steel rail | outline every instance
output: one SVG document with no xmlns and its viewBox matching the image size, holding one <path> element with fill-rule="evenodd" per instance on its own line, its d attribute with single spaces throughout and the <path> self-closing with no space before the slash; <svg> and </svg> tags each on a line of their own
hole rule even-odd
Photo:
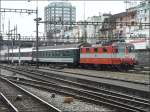
<svg viewBox="0 0 150 112">
<path fill-rule="evenodd" d="M 135 103 L 140 105 L 144 104 L 145 105 L 150 106 L 149 101 L 147 101 L 140 99 L 135 99 L 137 98 L 134 99 L 133 97 L 125 96 L 118 96 L 118 94 L 114 94 L 116 93 L 112 94 L 110 93 L 111 94 L 102 93 L 99 92 L 101 91 L 94 91 L 94 92 L 90 90 L 88 90 L 89 94 L 90 93 L 100 95 L 100 94 L 106 97 L 111 97 L 117 100 L 118 99 L 124 100 L 130 102 L 131 99 L 131 102 L 135 102 Z M 16 77 L 9 77 L 11 78 L 7 78 L 12 81 L 17 81 L 15 79 L 19 78 L 18 79 L 20 80 L 18 82 L 22 81 L 31 83 L 35 84 L 39 84 L 45 86 L 50 86 L 51 85 L 52 86 L 53 84 L 53 87 L 59 87 L 57 83 L 52 83 L 51 81 L 51 83 L 46 81 L 32 80 L 27 79 Z M 88 89 L 79 89 L 82 91 L 87 91 L 87 90 Z M 60 85 L 60 87 L 64 87 L 64 88 L 67 86 Z M 67 88 L 72 89 L 70 87 Z M 115 96 L 110 96 L 113 95 Z M 107 92 L 109 93 L 109 91 Z"/>
<path fill-rule="evenodd" d="M 46 106 L 49 110 L 49 111 L 56 112 L 60 112 L 62 111 L 52 105 L 43 100 L 37 96 L 28 91 L 21 87 L 17 85 L 5 78 L 1 77 L 0 78 L 2 80 L 3 80 L 14 87 L 18 89 L 24 93 L 35 99 L 40 103 Z"/>
<path fill-rule="evenodd" d="M 103 101 L 103 104 L 107 104 L 108 105 L 109 103 L 109 106 L 114 106 L 120 109 L 123 109 L 132 111 L 136 110 L 134 111 L 144 112 L 148 112 L 144 110 L 127 104 L 122 103 L 118 101 L 115 100 L 119 99 L 127 101 L 130 101 L 124 98 L 118 97 L 111 95 L 104 94 L 96 92 L 92 92 L 87 90 L 74 88 L 65 86 L 63 86 L 55 84 L 56 85 L 52 84 L 43 82 L 44 83 L 37 81 L 29 80 L 20 78 L 20 80 L 19 81 L 15 80 L 17 81 L 10 79 L 10 80 L 16 83 L 25 85 L 29 85 L 33 87 L 45 89 L 49 90 L 47 91 L 51 90 L 52 87 L 53 91 L 55 89 L 58 91 L 56 92 L 60 91 L 64 91 L 64 93 L 70 93 L 72 92 L 71 96 L 74 92 L 76 94 L 74 95 L 79 95 L 79 97 L 83 97 L 83 96 L 88 98 L 100 101 Z M 148 104 L 141 102 L 135 101 L 131 99 L 132 104 L 133 102 L 141 105 L 143 104 L 147 106 L 150 106 L 148 102 Z M 89 102 L 91 101 L 90 99 Z"/>
<path fill-rule="evenodd" d="M 3 93 L 0 93 L 0 95 L 2 98 L 2 99 L 6 104 L 7 105 L 9 106 L 11 112 L 19 112 L 17 108 L 7 99 Z"/>
<path fill-rule="evenodd" d="M 90 75 L 81 73 L 73 73 L 68 71 L 64 71 L 55 69 L 52 69 L 44 68 L 42 66 L 42 69 L 47 70 L 59 72 L 66 73 L 71 73 L 72 74 L 85 76 L 99 78 L 108 79 L 121 81 L 126 82 L 128 82 L 138 84 L 149 85 L 149 83 L 143 82 L 132 81 L 123 79 L 120 79 L 109 77 L 95 76 Z M 134 72 L 133 71 L 133 73 L 134 73 Z M 40 68 L 41 68 L 41 67 L 40 67 Z"/>
</svg>

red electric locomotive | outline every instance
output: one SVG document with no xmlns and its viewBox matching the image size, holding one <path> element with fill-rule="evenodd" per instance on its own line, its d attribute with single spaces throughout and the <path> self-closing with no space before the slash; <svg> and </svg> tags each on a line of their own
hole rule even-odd
<svg viewBox="0 0 150 112">
<path fill-rule="evenodd" d="M 133 67 L 136 63 L 136 58 L 134 52 L 134 46 L 131 44 L 121 43 L 117 43 L 115 44 L 107 45 L 103 46 L 99 46 L 85 47 L 81 47 L 80 50 L 80 64 L 83 65 L 96 65 L 107 66 L 105 65 L 109 66 L 109 65 L 114 67 L 129 68 Z"/>
</svg>

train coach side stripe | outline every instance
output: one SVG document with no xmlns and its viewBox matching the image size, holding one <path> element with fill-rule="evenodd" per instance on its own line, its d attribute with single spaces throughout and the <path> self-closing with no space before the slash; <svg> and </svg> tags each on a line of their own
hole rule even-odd
<svg viewBox="0 0 150 112">
<path fill-rule="evenodd" d="M 73 63 L 74 59 L 72 58 L 39 58 L 38 57 L 39 61 L 44 62 L 68 62 Z M 35 59 L 34 60 L 35 62 Z"/>
<path fill-rule="evenodd" d="M 121 64 L 121 59 L 119 58 L 81 58 L 80 61 L 81 65 L 82 63 L 85 64 Z"/>
</svg>

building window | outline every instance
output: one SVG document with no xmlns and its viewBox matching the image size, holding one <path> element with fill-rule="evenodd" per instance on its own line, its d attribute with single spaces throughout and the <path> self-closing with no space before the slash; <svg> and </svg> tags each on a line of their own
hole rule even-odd
<svg viewBox="0 0 150 112">
<path fill-rule="evenodd" d="M 71 19 L 69 18 L 64 18 L 64 20 L 69 21 Z"/>
<path fill-rule="evenodd" d="M 122 28 L 122 26 L 124 25 L 120 24 L 120 28 Z"/>
<path fill-rule="evenodd" d="M 132 21 L 131 24 L 131 26 L 134 26 L 134 21 Z"/>
<path fill-rule="evenodd" d="M 70 11 L 70 8 L 64 8 L 64 11 Z"/>
<path fill-rule="evenodd" d="M 70 15 L 64 15 L 65 19 L 66 18 L 70 17 Z"/>
<path fill-rule="evenodd" d="M 139 26 L 139 30 L 142 30 L 143 28 L 141 23 Z"/>
<path fill-rule="evenodd" d="M 147 17 L 145 17 L 145 23 L 147 21 Z"/>
<path fill-rule="evenodd" d="M 56 8 L 57 12 L 59 10 L 62 10 L 62 8 Z"/>
<path fill-rule="evenodd" d="M 124 19 L 121 17 L 120 20 L 121 21 Z"/>
<path fill-rule="evenodd" d="M 146 8 L 144 12 L 146 13 L 147 12 Z"/>
<path fill-rule="evenodd" d="M 119 34 L 121 37 L 123 35 L 123 31 L 121 30 Z"/>
<path fill-rule="evenodd" d="M 51 14 L 54 14 L 54 11 L 51 11 Z"/>
<path fill-rule="evenodd" d="M 70 14 L 70 11 L 64 11 L 64 14 Z"/>
<path fill-rule="evenodd" d="M 132 15 L 131 18 L 134 19 L 134 15 Z"/>
<path fill-rule="evenodd" d="M 52 11 L 54 11 L 54 8 L 49 9 Z"/>
</svg>

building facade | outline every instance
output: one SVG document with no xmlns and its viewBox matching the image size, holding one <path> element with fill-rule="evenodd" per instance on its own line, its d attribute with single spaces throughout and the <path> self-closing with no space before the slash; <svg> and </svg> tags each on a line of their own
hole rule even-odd
<svg viewBox="0 0 150 112">
<path fill-rule="evenodd" d="M 47 21 L 56 22 L 64 24 L 64 25 L 47 24 L 45 24 L 44 29 L 48 39 L 55 38 L 54 35 L 55 33 L 64 32 L 61 30 L 65 30 L 64 31 L 68 29 L 70 27 L 69 25 L 65 25 L 65 22 L 75 22 L 76 20 L 76 8 L 71 5 L 71 3 L 67 2 L 53 2 L 51 3 L 47 6 L 44 8 L 44 20 Z"/>
<path fill-rule="evenodd" d="M 103 26 L 102 22 L 103 23 L 106 17 L 107 18 L 112 14 L 99 14 L 99 16 L 93 16 L 88 18 L 87 21 L 88 22 L 99 22 L 99 24 L 97 25 L 88 25 L 86 29 L 87 31 L 87 42 L 90 43 L 95 43 L 101 38 L 102 32 L 101 34 L 100 29 L 102 29 L 102 24 Z"/>
<path fill-rule="evenodd" d="M 149 26 L 150 22 L 150 1 L 149 0 L 145 0 L 139 4 L 136 8 L 137 12 L 136 17 L 137 24 L 138 22 L 139 24 L 136 28 L 136 29 L 133 33 L 132 37 L 133 37 L 144 38 L 142 37 L 146 38 L 150 37 L 150 33 L 149 28 L 150 30 L 150 24 Z"/>
<path fill-rule="evenodd" d="M 115 27 L 114 34 L 115 32 L 114 36 L 118 38 L 129 38 L 132 32 L 135 30 L 136 26 L 136 10 L 129 10 L 131 11 L 126 10 L 128 11 L 124 12 L 114 15 L 116 24 L 116 29 Z"/>
</svg>

